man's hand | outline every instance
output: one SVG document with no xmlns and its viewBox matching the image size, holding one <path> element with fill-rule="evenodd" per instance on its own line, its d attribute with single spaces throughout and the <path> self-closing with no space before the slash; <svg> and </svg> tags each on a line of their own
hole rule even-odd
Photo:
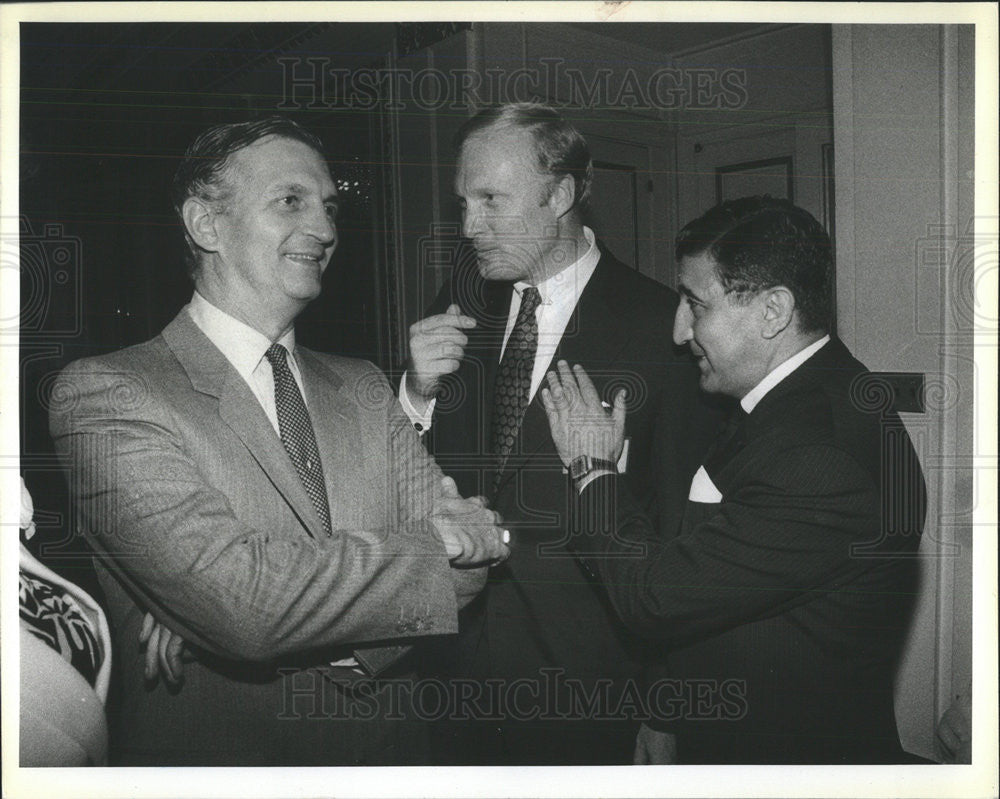
<svg viewBox="0 0 1000 799">
<path fill-rule="evenodd" d="M 614 407 L 610 412 L 604 407 L 593 383 L 582 367 L 576 364 L 571 371 L 566 361 L 559 360 L 558 370 L 547 373 L 548 388 L 541 389 L 541 399 L 547 414 L 552 436 L 562 462 L 567 466 L 577 457 L 585 455 L 615 462 L 619 459 L 623 446 L 626 414 L 624 389 L 619 390 L 614 399 Z"/>
<path fill-rule="evenodd" d="M 453 567 L 474 567 L 499 563 L 509 555 L 509 549 L 506 544 L 507 531 L 500 528 L 501 520 L 499 514 L 488 509 L 484 498 L 478 497 L 463 499 L 458 492 L 454 480 L 446 476 L 442 481 L 443 496 L 436 501 L 432 520 L 438 533 L 445 545 L 446 550 Z"/>
<path fill-rule="evenodd" d="M 410 360 L 406 378 L 406 390 L 411 400 L 419 397 L 427 403 L 434 398 L 441 377 L 458 369 L 468 340 L 463 330 L 476 327 L 476 320 L 462 314 L 458 304 L 451 304 L 446 312 L 417 321 L 409 329 Z"/>
<path fill-rule="evenodd" d="M 642 724 L 637 735 L 633 761 L 634 765 L 666 765 L 677 764 L 677 754 L 676 737 L 671 733 L 656 731 L 646 725 Z"/>
<path fill-rule="evenodd" d="M 184 639 L 158 622 L 150 613 L 146 613 L 143 622 L 139 638 L 140 645 L 145 645 L 145 662 L 144 675 L 147 681 L 155 681 L 158 676 L 162 675 L 166 684 L 170 686 L 179 686 L 183 680 L 183 668 L 182 657 L 185 645 Z"/>
</svg>

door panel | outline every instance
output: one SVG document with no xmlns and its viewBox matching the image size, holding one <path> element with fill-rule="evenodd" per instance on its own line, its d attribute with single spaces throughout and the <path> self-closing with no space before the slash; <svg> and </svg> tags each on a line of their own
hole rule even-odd
<svg viewBox="0 0 1000 799">
<path fill-rule="evenodd" d="M 638 221 L 637 173 L 635 167 L 630 165 L 603 161 L 595 161 L 592 188 L 592 195 L 597 199 L 591 211 L 592 226 L 598 231 L 601 239 L 620 260 L 637 268 L 640 263 Z"/>
<path fill-rule="evenodd" d="M 650 147 L 644 144 L 613 139 L 608 137 L 585 132 L 594 164 L 594 172 L 588 221 L 601 241 L 623 262 L 650 276 L 655 276 L 653 244 L 650 233 L 652 215 L 650 183 Z"/>
<path fill-rule="evenodd" d="M 721 200 L 762 193 L 789 199 L 807 210 L 833 231 L 826 195 L 832 190 L 829 155 L 832 138 L 831 121 L 810 113 L 772 118 L 754 125 L 682 134 L 678 136 L 678 223 L 682 226 Z"/>
</svg>

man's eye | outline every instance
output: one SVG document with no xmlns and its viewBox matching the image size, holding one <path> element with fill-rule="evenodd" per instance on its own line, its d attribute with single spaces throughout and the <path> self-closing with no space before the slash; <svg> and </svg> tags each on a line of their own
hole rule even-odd
<svg viewBox="0 0 1000 799">
<path fill-rule="evenodd" d="M 324 206 L 327 216 L 331 219 L 335 219 L 337 215 L 338 211 L 338 206 L 331 204 L 327 204 Z"/>
<path fill-rule="evenodd" d="M 704 306 L 696 300 L 692 299 L 689 295 L 681 295 L 681 301 L 690 311 L 693 315 L 697 316 L 701 310 L 703 310 Z"/>
<path fill-rule="evenodd" d="M 283 205 L 289 207 L 297 207 L 300 203 L 300 198 L 296 195 L 287 195 L 279 199 L 279 202 Z"/>
</svg>

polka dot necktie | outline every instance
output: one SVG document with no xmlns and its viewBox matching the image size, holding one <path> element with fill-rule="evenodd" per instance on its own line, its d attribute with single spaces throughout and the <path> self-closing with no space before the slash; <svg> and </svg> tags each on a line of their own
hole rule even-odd
<svg viewBox="0 0 1000 799">
<path fill-rule="evenodd" d="M 287 350 L 281 345 L 274 342 L 264 355 L 271 364 L 274 380 L 275 400 L 281 441 L 295 467 L 322 523 L 327 536 L 331 534 L 331 520 L 322 465 L 312 425 L 301 394 L 287 363 Z"/>
<path fill-rule="evenodd" d="M 492 438 L 493 452 L 500 457 L 493 487 L 496 492 L 508 457 L 514 446 L 524 413 L 528 405 L 538 337 L 538 327 L 535 311 L 542 300 L 536 287 L 528 287 L 522 292 L 521 303 L 515 323 L 507 343 L 498 371 L 495 385 L 492 427 Z"/>
</svg>

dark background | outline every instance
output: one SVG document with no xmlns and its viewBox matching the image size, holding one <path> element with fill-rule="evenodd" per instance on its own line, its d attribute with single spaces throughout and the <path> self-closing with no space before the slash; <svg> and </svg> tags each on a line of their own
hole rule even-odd
<svg viewBox="0 0 1000 799">
<path fill-rule="evenodd" d="M 169 202 L 171 178 L 183 153 L 199 132 L 212 125 L 281 112 L 310 128 L 324 140 L 341 201 L 338 222 L 340 243 L 325 274 L 323 293 L 297 321 L 297 338 L 308 347 L 369 359 L 388 371 L 399 366 L 404 356 L 406 319 L 427 305 L 434 268 L 401 279 L 395 271 L 401 260 L 424 261 L 427 253 L 405 250 L 425 237 L 400 225 L 393 203 L 406 208 L 410 226 L 432 216 L 425 206 L 432 191 L 425 184 L 434 168 L 442 181 L 450 180 L 449 154 L 440 152 L 434 165 L 421 162 L 433 148 L 413 123 L 394 131 L 381 94 L 371 110 L 296 102 L 294 109 L 281 109 L 283 85 L 279 57 L 297 57 L 299 75 L 312 57 L 331 67 L 353 70 L 384 66 L 390 51 L 413 69 L 424 65 L 419 53 L 438 41 L 433 63 L 443 68 L 466 63 L 467 52 L 445 41 L 471 23 L 392 23 L 21 23 L 20 33 L 21 470 L 37 507 L 38 534 L 30 545 L 52 567 L 93 590 L 89 551 L 75 531 L 65 474 L 54 455 L 47 424 L 49 396 L 57 374 L 68 362 L 154 338 L 190 298 L 193 288 L 185 272 L 183 233 Z M 673 49 L 747 31 L 753 24 L 625 25 L 597 26 L 622 41 Z M 460 106 L 436 114 L 441 130 L 457 128 L 470 109 Z M 436 231 L 434 246 L 452 254 L 462 252 L 452 233 Z M 388 140 L 399 141 L 400 164 L 390 162 Z M 389 189 L 393 169 L 400 170 L 395 198 Z"/>
<path fill-rule="evenodd" d="M 21 28 L 20 204 L 21 262 L 21 470 L 36 505 L 37 535 L 28 546 L 59 572 L 95 591 L 87 546 L 73 534 L 75 524 L 67 498 L 65 476 L 54 455 L 47 425 L 48 396 L 57 373 L 70 361 L 145 341 L 156 335 L 190 298 L 194 287 L 185 273 L 183 235 L 168 198 L 171 178 L 187 146 L 205 127 L 275 113 L 278 97 L 220 92 L 221 85 L 267 64 L 273 74 L 275 57 L 330 23 L 208 24 L 25 24 Z M 325 110 L 321 112 L 281 111 L 316 132 L 327 145 L 331 169 L 340 190 L 339 245 L 325 274 L 323 294 L 298 321 L 297 336 L 305 346 L 385 362 L 377 325 L 384 300 L 371 254 L 382 233 L 377 217 L 384 168 L 374 153 L 379 127 L 378 111 Z M 346 66 L 375 61 L 390 46 L 393 24 L 340 25 L 356 48 L 341 54 Z"/>
</svg>

